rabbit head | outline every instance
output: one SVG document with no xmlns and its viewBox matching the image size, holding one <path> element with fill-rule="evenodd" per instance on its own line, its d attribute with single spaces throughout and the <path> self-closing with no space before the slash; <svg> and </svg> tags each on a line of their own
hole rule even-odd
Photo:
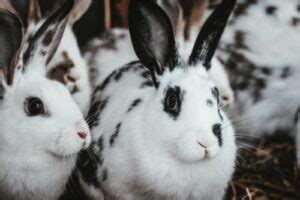
<svg viewBox="0 0 300 200">
<path fill-rule="evenodd" d="M 215 157 L 223 148 L 227 149 L 234 145 L 234 137 L 232 127 L 229 121 L 219 107 L 218 90 L 214 84 L 210 79 L 207 72 L 210 70 L 210 63 L 218 44 L 220 38 L 223 32 L 230 14 L 235 4 L 235 0 L 226 0 L 221 3 L 207 20 L 199 34 L 188 62 L 184 62 L 178 55 L 173 31 L 171 23 L 167 15 L 162 9 L 152 2 L 136 0 L 132 0 L 129 9 L 129 29 L 133 45 L 136 53 L 141 62 L 149 69 L 155 89 L 151 95 L 151 100 L 147 101 L 146 111 L 148 114 L 143 117 L 142 126 L 149 134 L 144 134 L 148 141 L 154 141 L 153 144 L 165 148 L 164 152 L 168 152 L 178 159 L 187 162 L 192 162 L 201 160 L 207 158 Z"/>
<path fill-rule="evenodd" d="M 77 154 L 82 148 L 86 148 L 89 144 L 91 139 L 88 127 L 80 110 L 65 87 L 60 83 L 46 78 L 47 66 L 51 60 L 59 44 L 67 22 L 69 13 L 73 5 L 73 0 L 69 0 L 61 8 L 45 21 L 39 30 L 32 37 L 27 48 L 23 49 L 23 29 L 21 24 L 16 16 L 5 10 L 0 9 L 0 41 L 2 48 L 0 56 L 1 87 L 0 114 L 0 146 L 1 151 L 0 156 L 1 163 L 3 164 L 5 159 L 9 163 L 17 163 L 31 166 L 30 160 L 28 156 L 34 155 L 36 161 L 42 161 L 46 158 L 61 158 L 71 156 Z M 27 163 L 19 163 L 18 158 L 27 156 Z"/>
</svg>

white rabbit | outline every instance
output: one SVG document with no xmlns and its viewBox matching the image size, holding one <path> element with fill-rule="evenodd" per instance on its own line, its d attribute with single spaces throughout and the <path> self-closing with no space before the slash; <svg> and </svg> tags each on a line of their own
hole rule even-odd
<svg viewBox="0 0 300 200">
<path fill-rule="evenodd" d="M 0 193 L 1 199 L 35 200 L 40 199 L 51 200 L 57 199 L 64 189 L 67 181 L 75 165 L 76 156 L 79 151 L 88 147 L 91 141 L 91 136 L 87 125 L 80 110 L 66 88 L 60 83 L 46 78 L 46 66 L 50 61 L 60 41 L 73 5 L 73 0 L 68 0 L 65 4 L 45 21 L 41 27 L 33 36 L 27 49 L 23 46 L 23 27 L 17 17 L 8 11 L 0 8 L 0 43 L 1 47 L 0 60 Z"/>
<path fill-rule="evenodd" d="M 94 87 L 101 83 L 105 77 L 117 68 L 133 60 L 137 60 L 137 57 L 134 51 L 131 43 L 128 29 L 115 28 L 103 34 L 101 38 L 97 38 L 90 41 L 86 48 L 84 56 L 90 67 L 90 77 L 93 88 Z M 199 31 L 199 24 L 190 22 L 196 19 L 185 20 L 189 22 L 184 22 L 182 10 L 180 3 L 176 0 L 171 1 L 169 0 L 152 0 L 157 2 L 167 13 L 171 20 L 172 24 L 176 31 L 176 36 L 179 46 L 179 51 L 183 59 L 187 60 L 195 42 L 196 37 L 188 40 L 183 40 L 183 31 L 187 31 L 185 24 L 193 30 L 197 29 L 197 34 Z M 217 59 L 213 59 L 212 70 L 209 70 L 209 75 L 215 83 L 220 92 L 220 101 L 223 106 L 233 103 L 234 99 L 233 91 L 232 91 L 227 74 Z M 199 15 L 197 19 L 200 23 L 201 21 Z M 207 4 L 201 5 L 200 10 Z"/>
<path fill-rule="evenodd" d="M 178 55 L 171 23 L 165 12 L 156 4 L 147 0 L 131 0 L 129 8 L 129 29 L 134 49 L 140 61 L 132 62 L 115 70 L 96 88 L 88 117 L 92 131 L 94 144 L 91 148 L 94 152 L 96 158 L 80 157 L 79 168 L 82 177 L 81 182 L 90 195 L 97 199 L 102 199 L 101 190 L 107 199 L 222 199 L 226 188 L 234 170 L 236 150 L 234 131 L 230 121 L 219 107 L 218 90 L 207 74 L 211 60 L 234 4 L 235 0 L 226 0 L 221 3 L 206 22 L 201 31 L 188 62 L 181 59 Z"/>
<path fill-rule="evenodd" d="M 69 20 L 59 46 L 53 58 L 49 64 L 47 70 L 47 75 L 50 79 L 57 80 L 64 84 L 68 89 L 83 113 L 88 111 L 92 91 L 89 79 L 89 72 L 88 67 L 81 53 L 74 33 L 72 27 L 77 20 L 87 11 L 92 1 L 90 0 L 75 0 L 74 6 L 70 14 Z M 25 41 L 29 41 L 32 36 L 41 26 L 45 20 L 45 17 L 42 17 L 38 0 L 26 0 L 24 4 L 19 6 L 18 12 L 20 16 L 26 16 L 22 18 L 25 24 L 28 24 L 25 33 Z M 58 1 L 56 0 L 51 2 L 51 7 L 57 8 L 63 1 Z M 48 13 L 52 10 L 50 7 Z M 30 5 L 27 7 L 24 5 Z M 47 13 L 43 14 L 47 16 Z"/>
</svg>

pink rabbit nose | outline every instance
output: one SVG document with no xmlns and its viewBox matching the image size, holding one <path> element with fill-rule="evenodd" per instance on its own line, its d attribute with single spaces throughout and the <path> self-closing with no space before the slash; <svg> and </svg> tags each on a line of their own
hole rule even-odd
<svg viewBox="0 0 300 200">
<path fill-rule="evenodd" d="M 80 138 L 85 139 L 86 138 L 88 134 L 84 132 L 79 132 L 77 133 Z"/>
<path fill-rule="evenodd" d="M 198 144 L 205 149 L 205 156 L 209 155 L 208 154 L 208 151 L 206 146 L 201 143 L 197 141 Z"/>
</svg>

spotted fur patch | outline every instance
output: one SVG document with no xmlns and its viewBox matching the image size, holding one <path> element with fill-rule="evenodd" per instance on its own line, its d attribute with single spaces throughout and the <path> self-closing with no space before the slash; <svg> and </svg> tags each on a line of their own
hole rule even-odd
<svg viewBox="0 0 300 200">
<path fill-rule="evenodd" d="M 53 39 L 54 35 L 54 31 L 53 30 L 49 30 L 45 35 L 42 41 L 43 46 L 47 47 L 48 46 L 50 45 Z"/>
<path fill-rule="evenodd" d="M 268 6 L 267 6 L 265 10 L 266 10 L 266 14 L 269 15 L 274 15 L 278 8 L 272 5 Z"/>
<path fill-rule="evenodd" d="M 90 108 L 90 109 L 86 118 L 87 121 L 90 128 L 91 130 L 94 127 L 99 125 L 100 119 L 101 114 L 106 107 L 107 104 L 109 100 L 109 97 L 107 97 L 103 100 L 101 100 L 94 102 Z"/>
<path fill-rule="evenodd" d="M 142 102 L 142 100 L 138 98 L 139 99 L 135 99 L 130 106 L 127 111 L 128 112 L 130 112 Z"/>
<path fill-rule="evenodd" d="M 77 163 L 77 167 L 80 172 L 83 179 L 87 184 L 92 185 L 96 187 L 100 187 L 100 184 L 97 178 L 97 172 L 99 160 L 99 157 L 94 153 L 96 152 L 95 143 L 92 143 L 88 149 L 80 152 L 79 155 Z"/>
<path fill-rule="evenodd" d="M 119 136 L 119 132 L 121 127 L 121 123 L 120 123 L 116 126 L 115 131 L 112 135 L 111 134 L 110 141 L 109 142 L 111 147 L 112 147 L 114 143 L 116 138 Z"/>
</svg>

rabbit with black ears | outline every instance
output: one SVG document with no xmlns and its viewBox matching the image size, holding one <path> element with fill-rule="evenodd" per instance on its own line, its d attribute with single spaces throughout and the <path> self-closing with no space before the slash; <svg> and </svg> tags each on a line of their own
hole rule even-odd
<svg viewBox="0 0 300 200">
<path fill-rule="evenodd" d="M 131 61 L 138 59 L 131 44 L 129 30 L 122 28 L 114 28 L 104 33 L 100 38 L 92 39 L 85 48 L 84 52 L 84 56 L 88 63 L 90 68 L 90 78 L 93 87 L 95 87 L 99 84 L 113 71 Z M 202 21 L 199 15 L 192 14 L 194 19 L 187 19 L 183 20 L 183 18 L 190 10 L 183 14 L 182 2 L 178 0 L 152 0 L 152 2 L 156 2 L 167 14 L 174 28 L 175 36 L 178 43 L 178 51 L 180 52 L 181 58 L 187 61 L 194 42 L 190 43 L 190 40 L 183 40 L 183 33 L 190 29 L 194 28 L 195 23 L 198 28 Z M 228 106 L 234 102 L 234 96 L 229 81 L 227 73 L 217 59 L 212 59 L 212 68 L 208 72 L 209 76 L 216 85 L 220 93 L 220 103 L 224 106 Z M 193 12 L 194 13 L 200 9 L 205 10 L 201 2 L 198 3 Z"/>
<path fill-rule="evenodd" d="M 129 7 L 129 28 L 132 41 L 135 51 L 140 61 L 132 62 L 112 72 L 95 90 L 92 104 L 88 117 L 92 130 L 94 143 L 91 147 L 96 157 L 88 162 L 88 155 L 80 158 L 79 169 L 82 176 L 81 182 L 90 195 L 97 199 L 101 198 L 101 190 L 106 198 L 111 199 L 222 199 L 228 182 L 231 178 L 235 164 L 236 147 L 233 128 L 230 121 L 219 106 L 218 95 L 218 90 L 207 74 L 211 60 L 234 4 L 235 0 L 224 0 L 216 9 L 206 22 L 198 37 L 188 63 L 182 61 L 177 52 L 174 35 L 171 23 L 165 12 L 153 2 L 145 0 L 132 0 Z"/>
<path fill-rule="evenodd" d="M 89 129 L 79 108 L 72 98 L 68 90 L 60 83 L 46 78 L 46 68 L 59 44 L 67 22 L 69 14 L 73 5 L 73 0 L 68 0 L 64 5 L 45 21 L 39 30 L 35 33 L 30 42 L 28 48 L 23 47 L 23 29 L 21 23 L 16 16 L 6 10 L 0 9 L 0 41 L 1 45 L 0 64 L 0 159 L 0 193 L 1 199 L 48 199 L 57 199 L 64 189 L 66 183 L 75 165 L 76 156 L 79 151 L 88 147 L 91 141 Z"/>
</svg>

